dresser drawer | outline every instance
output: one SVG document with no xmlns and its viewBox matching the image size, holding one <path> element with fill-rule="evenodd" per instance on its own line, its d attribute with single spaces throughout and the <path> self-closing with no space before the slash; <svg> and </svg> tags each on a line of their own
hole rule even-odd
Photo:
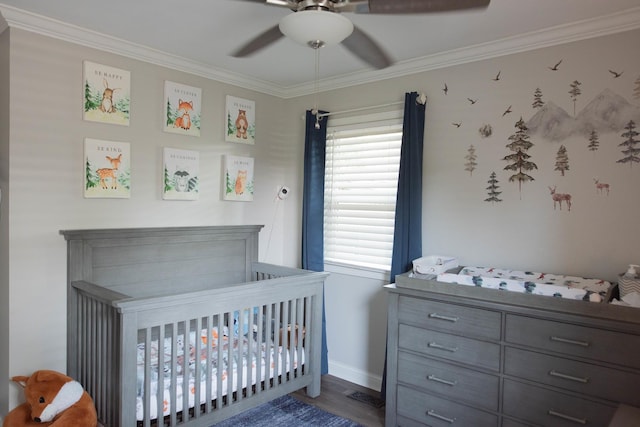
<svg viewBox="0 0 640 427">
<path fill-rule="evenodd" d="M 512 343 L 535 347 L 545 350 L 597 360 L 631 367 L 640 368 L 640 336 L 564 323 L 508 314 L 506 320 L 506 341 Z M 624 349 L 624 351 L 616 351 L 611 349 Z"/>
<path fill-rule="evenodd" d="M 606 426 L 615 412 L 615 408 L 596 402 L 543 388 L 538 387 L 505 379 L 503 396 L 503 412 L 507 415 L 521 419 L 526 422 L 547 427 L 574 427 L 582 425 L 593 426 Z"/>
<path fill-rule="evenodd" d="M 497 427 L 498 423 L 498 419 L 497 415 L 489 413 L 469 407 L 447 400 L 443 399 L 402 386 L 398 386 L 397 401 L 398 411 L 399 415 L 418 421 L 433 427 L 445 427 L 458 426 L 467 427 L 471 426 L 476 427 Z"/>
<path fill-rule="evenodd" d="M 529 351 L 507 347 L 505 351 L 505 373 L 514 376 L 609 400 L 626 403 L 635 406 L 640 406 L 640 395 L 637 391 L 640 383 L 640 375 L 606 367 L 571 360 Z"/>
<path fill-rule="evenodd" d="M 399 324 L 399 335 L 398 339 L 400 348 L 410 350 L 474 366 L 498 371 L 500 367 L 500 346 L 496 344 L 448 334 L 407 325 Z"/>
<path fill-rule="evenodd" d="M 502 423 L 502 427 L 531 427 L 530 425 L 521 423 L 513 420 L 507 419 L 503 419 Z"/>
<path fill-rule="evenodd" d="M 495 411 L 498 409 L 499 384 L 499 378 L 496 376 L 456 366 L 443 362 L 402 352 L 398 354 L 398 381 L 416 386 L 426 391 L 431 392 Z"/>
<path fill-rule="evenodd" d="M 425 327 L 431 329 L 490 340 L 499 340 L 501 336 L 501 313 L 493 311 L 415 298 L 400 296 L 398 305 L 399 315 L 399 321 Z"/>
</svg>

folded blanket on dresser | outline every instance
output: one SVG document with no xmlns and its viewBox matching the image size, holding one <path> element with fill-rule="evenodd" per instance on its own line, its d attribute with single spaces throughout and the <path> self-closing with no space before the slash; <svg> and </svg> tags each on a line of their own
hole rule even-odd
<svg viewBox="0 0 640 427">
<path fill-rule="evenodd" d="M 611 285 L 608 281 L 571 276 L 493 268 L 489 267 L 464 267 L 458 274 L 448 273 L 442 273 L 437 276 L 438 281 L 450 283 L 527 293 L 580 300 L 589 299 L 589 295 L 595 293 L 604 299 Z"/>
</svg>

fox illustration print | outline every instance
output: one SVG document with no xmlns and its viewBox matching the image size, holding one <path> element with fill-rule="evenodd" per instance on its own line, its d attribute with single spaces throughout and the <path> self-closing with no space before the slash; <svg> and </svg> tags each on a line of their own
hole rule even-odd
<svg viewBox="0 0 640 427">
<path fill-rule="evenodd" d="M 239 170 L 237 174 L 236 180 L 235 183 L 235 191 L 236 195 L 241 195 L 244 193 L 246 184 L 247 176 L 247 171 L 245 170 Z"/>
<path fill-rule="evenodd" d="M 191 126 L 191 119 L 190 114 L 193 110 L 193 101 L 184 101 L 181 99 L 179 99 L 178 108 L 178 116 L 174 123 L 174 127 L 179 127 L 185 130 L 189 130 Z"/>
</svg>

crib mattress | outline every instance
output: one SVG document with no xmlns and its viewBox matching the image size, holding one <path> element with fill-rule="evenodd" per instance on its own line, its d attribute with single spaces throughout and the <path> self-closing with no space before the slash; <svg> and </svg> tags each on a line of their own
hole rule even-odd
<svg viewBox="0 0 640 427">
<path fill-rule="evenodd" d="M 437 275 L 437 280 L 442 282 L 510 291 L 581 300 L 590 300 L 590 295 L 595 293 L 602 297 L 598 301 L 605 300 L 612 283 L 604 280 L 536 272 L 511 270 L 488 267 L 463 267 L 458 274 L 450 273 L 444 273 Z"/>
<path fill-rule="evenodd" d="M 211 384 L 211 398 L 216 399 L 218 392 L 218 374 L 222 377 L 221 395 L 225 396 L 229 393 L 291 371 L 298 367 L 298 359 L 304 365 L 304 347 L 299 358 L 296 348 L 288 349 L 282 346 L 276 347 L 267 343 L 257 344 L 254 340 L 250 342 L 247 336 L 233 336 L 230 340 L 225 326 L 221 346 L 216 345 L 219 341 L 217 328 L 213 328 L 213 340 L 207 340 L 206 330 L 202 330 L 200 337 L 203 345 L 198 358 L 195 352 L 196 333 L 190 332 L 188 359 L 184 360 L 184 337 L 180 334 L 177 339 L 177 363 L 164 362 L 159 376 L 158 340 L 151 341 L 150 358 L 150 375 L 149 418 L 154 419 L 158 418 L 157 396 L 159 387 L 163 388 L 163 416 L 171 415 L 171 397 L 173 369 L 176 377 L 175 406 L 177 412 L 182 411 L 184 404 L 184 392 L 187 388 L 189 409 L 195 407 L 197 379 L 196 369 L 200 369 L 199 394 L 199 404 L 205 404 L 207 396 L 207 384 Z M 138 421 L 144 420 L 145 397 L 144 389 L 146 358 L 145 343 L 138 343 L 136 415 Z M 170 361 L 172 352 L 172 340 L 167 337 L 164 341 L 164 360 Z M 206 345 L 208 341 L 212 344 L 209 353 L 209 370 L 207 370 L 207 352 Z M 218 366 L 219 360 L 218 351 L 222 352 L 222 366 Z M 229 362 L 229 345 L 231 345 L 231 362 Z M 257 378 L 259 371 L 261 378 Z"/>
</svg>

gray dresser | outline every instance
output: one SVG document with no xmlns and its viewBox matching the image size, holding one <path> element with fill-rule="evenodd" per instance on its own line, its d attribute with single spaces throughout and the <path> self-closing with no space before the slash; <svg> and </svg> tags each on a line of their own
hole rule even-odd
<svg viewBox="0 0 640 427">
<path fill-rule="evenodd" d="M 396 284 L 387 286 L 389 294 L 386 426 L 412 426 L 517 427 L 530 426 L 559 427 L 585 426 L 604 427 L 610 422 L 619 403 L 640 407 L 640 309 L 451 284 L 413 278 L 405 274 L 396 277 Z"/>
</svg>

